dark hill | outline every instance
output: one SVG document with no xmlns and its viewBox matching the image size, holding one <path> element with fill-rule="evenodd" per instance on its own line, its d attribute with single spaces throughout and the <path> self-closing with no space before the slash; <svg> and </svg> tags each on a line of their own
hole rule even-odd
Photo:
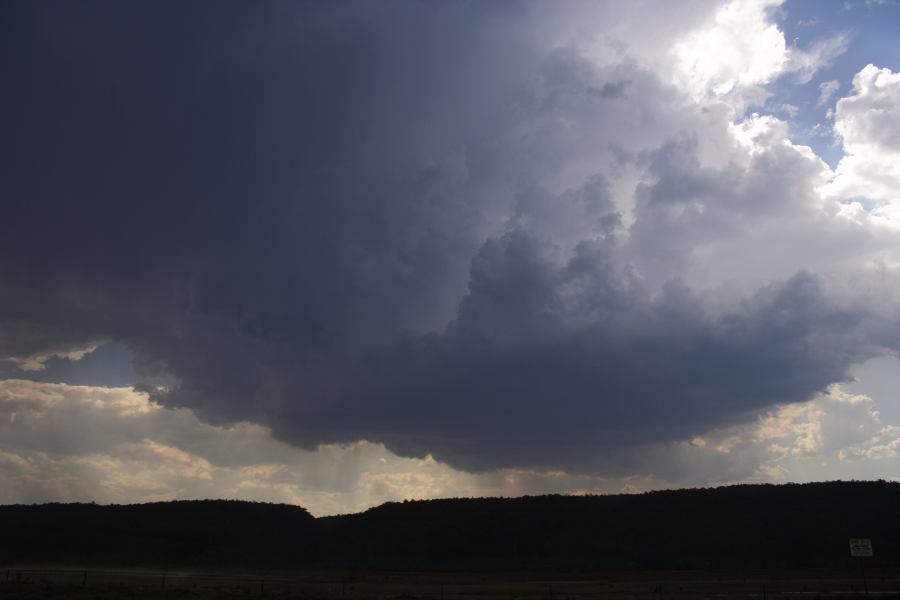
<svg viewBox="0 0 900 600">
<path fill-rule="evenodd" d="M 43 562 L 81 564 L 294 566 L 373 569 L 586 570 L 886 566 L 900 566 L 900 482 L 833 482 L 798 485 L 747 485 L 614 496 L 553 496 L 419 501 L 386 504 L 360 514 L 314 519 L 303 509 L 289 506 L 226 501 L 178 502 L 127 506 L 59 505 L 0 507 L 1 561 L 7 563 Z M 875 558 L 849 558 L 848 538 L 872 538 Z"/>
<path fill-rule="evenodd" d="M 305 509 L 297 506 L 222 500 L 178 501 L 128 505 L 60 504 L 0 506 L 0 563 L 7 564 L 118 565 L 289 566 L 307 561 L 310 557 L 304 554 L 313 535 L 316 521 Z"/>
<path fill-rule="evenodd" d="M 900 565 L 900 484 L 883 482 L 834 482 L 802 485 L 744 485 L 712 489 L 695 489 L 612 496 L 549 496 L 508 499 L 440 500 L 386 504 L 361 514 L 317 520 L 324 533 L 315 554 L 338 564 L 353 563 L 421 568 L 433 565 L 513 569 L 559 568 L 576 570 L 850 566 L 848 538 L 872 538 L 876 556 L 872 559 L 855 559 L 883 565 Z"/>
</svg>

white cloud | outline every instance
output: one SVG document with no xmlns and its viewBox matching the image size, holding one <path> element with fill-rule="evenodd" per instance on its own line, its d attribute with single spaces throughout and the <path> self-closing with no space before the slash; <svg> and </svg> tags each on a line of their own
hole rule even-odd
<svg viewBox="0 0 900 600">
<path fill-rule="evenodd" d="M 793 73 L 795 82 L 799 84 L 808 83 L 819 70 L 831 64 L 835 59 L 846 51 L 849 44 L 849 36 L 843 33 L 839 33 L 830 37 L 820 39 L 813 42 L 809 48 L 804 50 L 792 46 L 788 52 L 788 59 L 785 71 Z"/>
<path fill-rule="evenodd" d="M 782 4 L 784 0 L 731 0 L 717 11 L 712 21 L 683 37 L 671 48 L 675 61 L 676 81 L 697 101 L 713 100 L 725 102 L 733 108 L 736 115 L 742 114 L 747 107 L 762 105 L 769 96 L 766 86 L 788 73 L 792 73 L 796 83 L 807 83 L 818 70 L 828 65 L 847 49 L 849 38 L 843 33 L 814 41 L 807 49 L 787 46 L 783 33 L 772 20 L 773 10 Z"/>
<path fill-rule="evenodd" d="M 757 104 L 767 96 L 766 92 L 760 87 L 773 81 L 784 71 L 789 59 L 783 33 L 770 21 L 767 11 L 782 3 L 778 0 L 733 0 L 718 10 L 710 24 L 689 34 L 674 46 L 673 51 L 680 81 L 697 100 L 710 96 L 717 98 L 733 97 L 741 106 L 751 97 L 750 104 Z"/>
<path fill-rule="evenodd" d="M 799 113 L 801 109 L 797 106 L 792 104 L 786 103 L 778 107 L 778 112 L 785 114 L 789 118 L 794 119 Z"/>
<path fill-rule="evenodd" d="M 5 380 L 0 381 L 0 475 L 4 479 L 0 502 L 87 501 L 124 503 L 174 499 L 225 498 L 297 503 L 320 515 L 358 511 L 388 501 L 445 497 L 555 493 L 627 493 L 670 487 L 723 484 L 741 481 L 801 481 L 840 476 L 883 476 L 899 464 L 900 428 L 882 425 L 871 399 L 834 388 L 811 403 L 787 406 L 766 413 L 753 423 L 709 432 L 693 439 L 637 451 L 632 460 L 632 472 L 609 478 L 551 470 L 506 469 L 475 474 L 459 471 L 431 459 L 399 458 L 379 444 L 324 445 L 315 451 L 300 450 L 274 439 L 268 429 L 247 423 L 223 427 L 201 423 L 188 409 L 167 409 L 148 401 L 146 396 L 126 388 L 106 388 Z"/>
<path fill-rule="evenodd" d="M 0 472 L 5 484 L 0 491 L 0 502 L 85 501 L 125 503 L 175 499 L 225 498 L 296 503 L 319 515 L 358 511 L 391 500 L 480 495 L 510 495 L 564 491 L 597 492 L 616 491 L 619 483 L 601 478 L 521 470 L 509 470 L 475 475 L 457 471 L 428 457 L 421 459 L 398 457 L 379 444 L 362 442 L 346 445 L 323 445 L 315 451 L 302 450 L 274 439 L 268 429 L 246 422 L 225 427 L 201 423 L 189 409 L 167 409 L 149 401 L 146 395 L 127 388 L 110 388 L 42 383 L 24 380 L 0 380 Z"/>
<path fill-rule="evenodd" d="M 838 101 L 836 116 L 836 127 L 846 148 L 852 152 L 877 149 L 894 153 L 900 152 L 900 73 L 894 73 L 888 68 L 879 68 L 874 65 L 869 64 L 853 77 L 853 94 Z"/>
<path fill-rule="evenodd" d="M 843 143 L 845 154 L 836 168 L 834 180 L 824 191 L 831 196 L 848 201 L 858 200 L 869 213 L 885 224 L 900 228 L 900 74 L 869 64 L 854 76 L 852 94 L 839 100 L 836 107 L 834 128 Z"/>
<path fill-rule="evenodd" d="M 781 407 L 761 415 L 756 422 L 712 432 L 704 437 L 704 444 L 680 444 L 677 451 L 682 472 L 691 473 L 696 466 L 714 467 L 720 482 L 730 474 L 734 481 L 809 481 L 844 478 L 886 478 L 899 468 L 900 428 L 883 424 L 873 399 L 848 393 L 838 384 L 811 402 Z"/>
<path fill-rule="evenodd" d="M 819 88 L 819 97 L 817 101 L 817 106 L 824 106 L 840 88 L 840 82 L 836 80 L 831 80 L 820 83 Z"/>
<path fill-rule="evenodd" d="M 95 350 L 98 346 L 96 343 L 85 347 L 60 351 L 39 353 L 21 357 L 17 356 L 12 356 L 0 359 L 0 361 L 10 362 L 23 371 L 30 372 L 41 371 L 45 369 L 47 361 L 51 359 L 63 359 L 73 361 L 78 361 Z"/>
</svg>

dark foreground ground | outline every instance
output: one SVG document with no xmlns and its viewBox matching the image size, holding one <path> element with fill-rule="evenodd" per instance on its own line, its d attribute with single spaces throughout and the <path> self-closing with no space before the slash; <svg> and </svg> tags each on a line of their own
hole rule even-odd
<svg viewBox="0 0 900 600">
<path fill-rule="evenodd" d="M 257 573 L 72 569 L 12 568 L 0 571 L 0 598 L 96 600 L 129 599 L 139 600 L 246 599 L 255 598 L 329 600 L 628 600 L 900 600 L 900 572 L 869 568 L 861 564 L 860 568 L 840 572 L 826 571 L 683 572 L 662 574 L 624 574 L 602 578 L 516 574 L 378 573 Z"/>
</svg>

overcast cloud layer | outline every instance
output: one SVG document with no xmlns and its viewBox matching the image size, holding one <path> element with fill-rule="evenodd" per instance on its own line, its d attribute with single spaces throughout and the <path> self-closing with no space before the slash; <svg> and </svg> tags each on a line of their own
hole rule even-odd
<svg viewBox="0 0 900 600">
<path fill-rule="evenodd" d="M 800 47 L 787 43 L 774 21 L 778 1 L 737 0 L 730 2 L 510 2 L 26 3 L 6 5 L 0 59 L 10 81 L 4 96 L 0 229 L 0 355 L 27 375 L 55 358 L 78 360 L 96 346 L 115 341 L 134 353 L 138 392 L 108 391 L 168 419 L 197 418 L 215 431 L 266 431 L 290 452 L 366 442 L 396 460 L 423 459 L 458 473 L 563 473 L 577 482 L 561 489 L 597 489 L 576 478 L 652 477 L 679 482 L 671 451 L 760 421 L 760 415 L 806 415 L 828 392 L 841 409 L 865 410 L 865 401 L 835 390 L 855 364 L 900 351 L 900 75 L 872 64 L 860 69 L 847 96 L 822 83 L 845 155 L 834 171 L 808 147 L 791 142 L 788 123 L 761 110 L 775 81 L 807 82 L 847 47 L 843 34 Z M 770 456 L 729 476 L 712 453 L 694 468 L 717 469 L 724 481 L 758 477 Z M 182 461 L 153 435 L 138 432 L 133 461 L 151 453 Z M 876 420 L 871 429 L 896 456 L 896 432 Z M 860 441 L 841 460 L 880 444 Z M 10 459 L 29 436 L 0 449 Z M 509 490 L 496 484 L 468 489 Z"/>
</svg>

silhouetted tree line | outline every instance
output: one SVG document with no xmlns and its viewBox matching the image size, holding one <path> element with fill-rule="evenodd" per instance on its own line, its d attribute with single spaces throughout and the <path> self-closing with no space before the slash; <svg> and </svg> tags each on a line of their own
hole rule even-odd
<svg viewBox="0 0 900 600">
<path fill-rule="evenodd" d="M 612 496 L 550 496 L 437 500 L 389 503 L 359 514 L 314 519 L 304 509 L 292 506 L 230 501 L 173 502 L 123 506 L 64 504 L 0 507 L 0 562 L 115 565 L 280 566 L 380 569 L 425 569 L 615 571 L 624 570 L 900 566 L 900 483 L 879 481 L 775 485 L 742 485 L 710 489 L 695 489 Z M 874 558 L 850 558 L 848 538 L 872 538 Z"/>
<path fill-rule="evenodd" d="M 128 566 L 236 566 L 288 566 L 311 559 L 302 552 L 308 545 L 316 525 L 315 520 L 305 509 L 298 506 L 220 500 L 162 502 L 131 505 L 59 504 L 0 506 L 0 564 L 32 564 Z"/>
</svg>

